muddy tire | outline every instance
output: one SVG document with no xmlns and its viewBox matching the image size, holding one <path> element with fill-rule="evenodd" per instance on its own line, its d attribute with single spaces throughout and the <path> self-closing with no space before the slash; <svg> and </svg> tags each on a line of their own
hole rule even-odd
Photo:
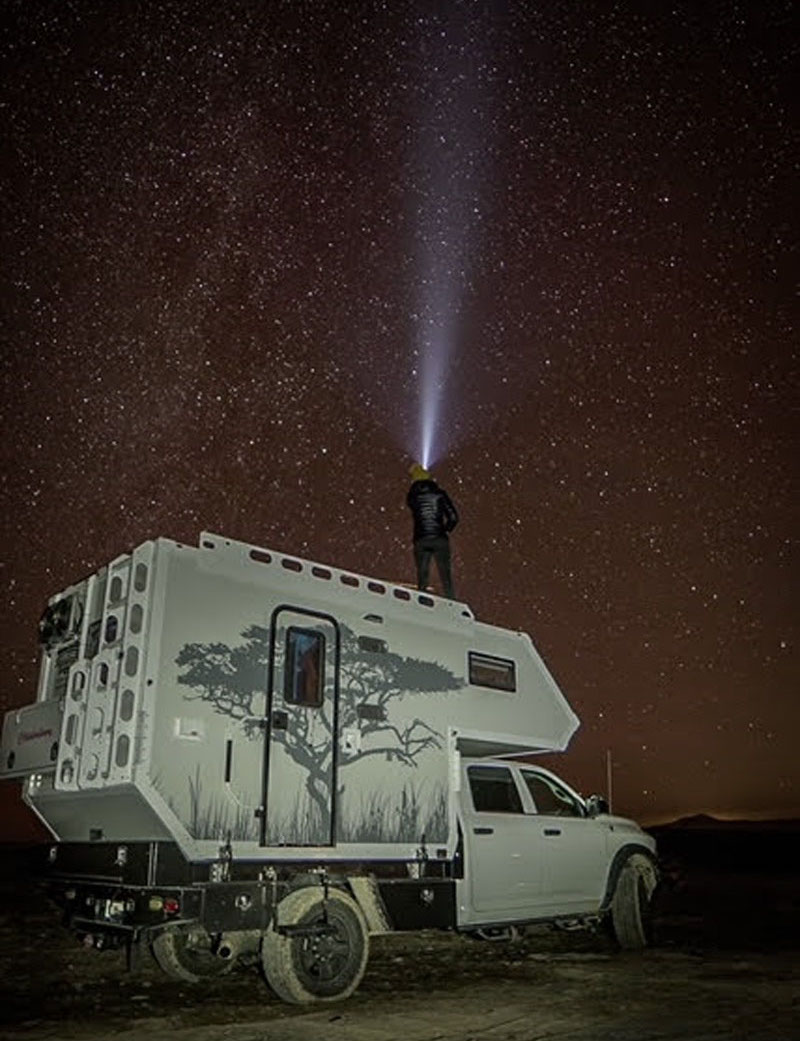
<svg viewBox="0 0 800 1041">
<path fill-rule="evenodd" d="M 326 930 L 316 934 L 284 935 L 272 928 L 265 934 L 262 946 L 262 965 L 268 984 L 280 999 L 293 1004 L 340 1001 L 352 994 L 362 979 L 367 962 L 369 945 L 367 925 L 359 908 L 349 894 L 330 888 L 326 902 L 323 888 L 315 886 L 296 890 L 285 897 L 278 907 L 277 920 L 280 926 L 324 926 Z"/>
<path fill-rule="evenodd" d="M 236 959 L 225 960 L 216 956 L 211 949 L 211 938 L 200 926 L 186 929 L 177 928 L 164 931 L 156 937 L 151 946 L 153 957 L 163 972 L 172 978 L 185 982 L 194 983 L 223 976 L 232 970 Z"/>
<path fill-rule="evenodd" d="M 626 862 L 618 878 L 612 902 L 612 921 L 614 933 L 618 943 L 624 949 L 640 949 L 648 946 L 652 939 L 651 916 L 651 904 L 657 881 L 657 872 L 655 866 L 649 858 L 640 854 L 634 854 Z"/>
</svg>

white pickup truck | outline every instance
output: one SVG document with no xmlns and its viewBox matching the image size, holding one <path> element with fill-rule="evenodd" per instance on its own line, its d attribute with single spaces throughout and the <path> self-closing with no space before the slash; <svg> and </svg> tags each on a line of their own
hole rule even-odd
<svg viewBox="0 0 800 1041">
<path fill-rule="evenodd" d="M 655 841 L 633 821 L 608 814 L 600 799 L 584 800 L 549 770 L 527 763 L 475 760 L 464 761 L 464 782 L 460 799 L 464 838 L 464 877 L 458 883 L 458 929 L 510 927 L 543 920 L 565 923 L 593 923 L 609 915 L 620 944 L 628 948 L 646 945 L 648 928 L 647 912 L 656 882 Z"/>
<path fill-rule="evenodd" d="M 205 533 L 196 549 L 161 538 L 144 544 L 51 598 L 40 623 L 41 664 L 36 702 L 6 713 L 0 750 L 0 777 L 21 779 L 24 801 L 54 836 L 41 867 L 70 928 L 95 948 L 123 945 L 132 953 L 147 946 L 166 973 L 188 982 L 227 972 L 241 959 L 258 958 L 272 990 L 289 1002 L 334 1001 L 352 994 L 364 973 L 371 934 L 438 928 L 494 939 L 540 924 L 573 927 L 610 923 L 622 947 L 645 945 L 649 905 L 657 882 L 655 842 L 633 822 L 609 814 L 601 798 L 585 799 L 535 761 L 538 753 L 564 750 L 579 723 L 527 634 L 479 622 L 466 605 Z"/>
</svg>

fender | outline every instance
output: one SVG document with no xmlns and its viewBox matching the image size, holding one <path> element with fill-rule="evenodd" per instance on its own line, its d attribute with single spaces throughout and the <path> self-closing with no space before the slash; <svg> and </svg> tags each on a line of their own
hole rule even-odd
<svg viewBox="0 0 800 1041">
<path fill-rule="evenodd" d="M 652 863 L 654 868 L 657 869 L 657 862 L 650 850 L 636 843 L 627 843 L 618 850 L 611 864 L 608 875 L 605 893 L 599 909 L 600 914 L 609 911 L 618 879 L 625 865 L 632 855 L 637 854 L 644 856 Z"/>
</svg>

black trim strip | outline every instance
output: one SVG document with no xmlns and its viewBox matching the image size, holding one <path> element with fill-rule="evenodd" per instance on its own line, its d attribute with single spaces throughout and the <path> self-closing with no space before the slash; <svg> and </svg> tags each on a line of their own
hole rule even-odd
<svg viewBox="0 0 800 1041">
<path fill-rule="evenodd" d="M 231 739 L 227 739 L 226 744 L 224 778 L 225 783 L 230 783 L 231 779 L 233 743 Z"/>
</svg>

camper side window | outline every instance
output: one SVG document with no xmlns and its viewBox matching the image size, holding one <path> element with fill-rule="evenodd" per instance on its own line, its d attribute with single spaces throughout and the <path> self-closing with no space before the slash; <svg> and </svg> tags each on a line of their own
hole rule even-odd
<svg viewBox="0 0 800 1041">
<path fill-rule="evenodd" d="M 515 664 L 513 660 L 504 659 L 476 652 L 468 651 L 469 680 L 471 684 L 509 692 L 516 692 L 516 683 Z"/>
<path fill-rule="evenodd" d="M 520 795 L 511 771 L 507 768 L 483 766 L 469 766 L 468 775 L 473 804 L 476 812 L 511 813 L 523 813 Z"/>
<path fill-rule="evenodd" d="M 321 632 L 291 626 L 287 631 L 284 678 L 284 699 L 287 703 L 311 707 L 321 707 L 323 700 L 325 638 Z"/>
</svg>

